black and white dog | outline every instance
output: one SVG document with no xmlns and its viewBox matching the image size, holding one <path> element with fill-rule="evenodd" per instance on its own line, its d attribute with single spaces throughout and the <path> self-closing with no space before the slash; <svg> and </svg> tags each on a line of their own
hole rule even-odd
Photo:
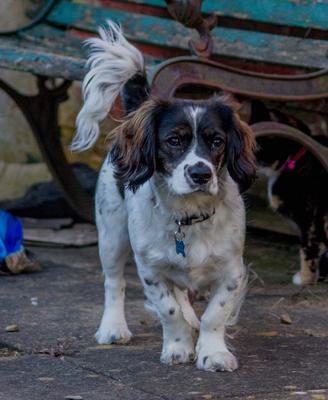
<svg viewBox="0 0 328 400">
<path fill-rule="evenodd" d="M 327 189 L 328 181 L 328 175 L 318 160 L 307 149 L 296 142 L 277 137 L 275 138 L 263 138 L 258 141 L 259 145 L 256 153 L 260 171 L 268 177 L 268 197 L 271 207 L 295 223 L 299 230 L 300 246 L 300 269 L 293 277 L 293 283 L 299 285 L 313 284 L 326 278 L 328 274 L 328 193 Z M 290 125 L 300 130 L 306 134 L 311 135 L 310 129 L 301 121 L 290 115 L 275 109 L 270 109 L 260 101 L 252 101 L 250 124 L 265 120 L 270 121 L 275 121 Z M 328 147 L 328 138 L 324 136 L 313 136 L 317 141 Z"/>
<path fill-rule="evenodd" d="M 109 21 L 109 28 L 100 30 L 100 38 L 90 39 L 91 51 L 89 62 L 90 70 L 83 81 L 84 103 L 77 120 L 77 133 L 72 145 L 73 150 L 82 150 L 90 147 L 98 137 L 100 121 L 107 116 L 117 95 L 121 94 L 127 113 L 123 122 L 112 134 L 111 150 L 101 169 L 96 194 L 96 217 L 99 234 L 99 251 L 105 278 L 105 311 L 95 339 L 100 343 L 126 343 L 132 338 L 125 319 L 124 307 L 125 285 L 123 274 L 125 263 L 132 247 L 139 275 L 151 308 L 155 310 L 161 321 L 163 329 L 163 344 L 161 361 L 167 364 L 186 363 L 197 359 L 197 368 L 209 371 L 234 371 L 238 365 L 235 357 L 228 349 L 225 342 L 226 325 L 233 323 L 238 313 L 247 278 L 243 257 L 245 230 L 245 211 L 240 192 L 249 187 L 255 175 L 253 150 L 254 138 L 248 126 L 240 120 L 225 97 L 215 97 L 206 101 L 175 100 L 167 102 L 149 96 L 142 54 L 127 41 L 118 26 Z M 208 307 L 199 321 L 188 299 L 187 291 L 199 291 L 203 289 L 211 291 Z M 199 330 L 199 338 L 195 347 L 192 329 Z"/>
</svg>

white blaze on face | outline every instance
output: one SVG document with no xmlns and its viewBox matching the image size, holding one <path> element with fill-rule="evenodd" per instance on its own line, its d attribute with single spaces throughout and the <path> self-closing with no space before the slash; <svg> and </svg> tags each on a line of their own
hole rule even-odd
<svg viewBox="0 0 328 400">
<path fill-rule="evenodd" d="M 199 122 L 205 110 L 203 108 L 195 106 L 190 106 L 185 110 L 191 125 L 193 134 L 193 142 L 192 146 L 186 155 L 174 170 L 172 174 L 168 179 L 168 184 L 172 192 L 179 195 L 188 194 L 197 191 L 201 189 L 214 195 L 218 193 L 218 183 L 216 170 L 214 165 L 207 159 L 196 154 L 196 150 L 198 146 L 197 135 L 197 130 Z M 205 185 L 200 186 L 194 183 L 188 174 L 187 169 L 195 165 L 200 162 L 208 166 L 212 173 L 212 177 L 209 182 Z"/>
<path fill-rule="evenodd" d="M 197 129 L 200 121 L 205 111 L 204 108 L 197 106 L 190 106 L 186 108 L 185 112 L 189 120 L 191 125 L 194 138 L 197 140 Z"/>
</svg>

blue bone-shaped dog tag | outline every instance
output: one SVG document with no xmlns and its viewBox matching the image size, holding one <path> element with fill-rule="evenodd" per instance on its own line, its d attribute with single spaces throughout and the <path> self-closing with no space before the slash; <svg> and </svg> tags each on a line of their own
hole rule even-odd
<svg viewBox="0 0 328 400">
<path fill-rule="evenodd" d="M 176 252 L 179 256 L 180 253 L 183 257 L 186 257 L 185 252 L 185 245 L 183 241 L 179 241 L 177 240 L 175 241 L 176 245 Z"/>
<path fill-rule="evenodd" d="M 175 238 L 176 252 L 179 256 L 180 253 L 183 257 L 186 257 L 185 250 L 185 244 L 183 240 L 185 235 L 182 231 L 181 233 L 181 228 L 179 224 L 179 228 L 178 231 L 175 232 Z"/>
</svg>

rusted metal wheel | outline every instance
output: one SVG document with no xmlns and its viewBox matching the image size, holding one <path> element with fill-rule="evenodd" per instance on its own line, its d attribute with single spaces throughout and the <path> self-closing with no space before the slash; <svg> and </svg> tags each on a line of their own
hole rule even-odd
<svg viewBox="0 0 328 400">
<path fill-rule="evenodd" d="M 308 149 L 320 162 L 328 173 L 328 147 L 326 147 L 317 142 L 316 140 L 299 130 L 284 124 L 273 122 L 260 122 L 252 125 L 252 129 L 256 137 L 256 138 L 271 137 L 280 137 L 297 142 Z"/>
</svg>

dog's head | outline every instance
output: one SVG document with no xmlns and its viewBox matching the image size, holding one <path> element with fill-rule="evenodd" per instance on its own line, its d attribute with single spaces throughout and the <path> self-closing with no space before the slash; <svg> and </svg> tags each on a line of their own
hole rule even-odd
<svg viewBox="0 0 328 400">
<path fill-rule="evenodd" d="M 255 141 L 252 133 L 248 125 L 240 120 L 233 107 L 228 100 L 222 97 L 214 97 L 207 101 L 194 101 L 176 100 L 172 102 L 165 102 L 155 99 L 150 99 L 143 103 L 140 108 L 128 116 L 115 133 L 115 140 L 111 152 L 111 158 L 115 168 L 116 178 L 130 189 L 136 190 L 156 172 L 165 180 L 170 191 L 175 194 L 181 195 L 199 192 L 215 195 L 219 192 L 220 180 L 223 171 L 227 169 L 230 175 L 242 191 L 246 190 L 253 181 L 255 174 L 254 156 L 253 152 Z"/>
</svg>

